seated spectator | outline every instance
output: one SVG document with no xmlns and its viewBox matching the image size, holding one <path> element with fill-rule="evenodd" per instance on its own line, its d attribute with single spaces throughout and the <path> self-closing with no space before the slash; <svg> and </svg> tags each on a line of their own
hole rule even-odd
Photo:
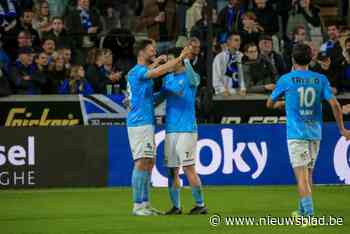
<svg viewBox="0 0 350 234">
<path fill-rule="evenodd" d="M 35 67 L 33 63 L 33 55 L 34 51 L 30 48 L 21 48 L 18 53 L 18 59 L 14 65 L 11 69 L 10 77 L 14 92 L 17 94 L 41 94 L 40 84 L 32 77 L 35 71 Z"/>
<path fill-rule="evenodd" d="M 273 68 L 271 63 L 264 57 L 259 55 L 258 47 L 253 43 L 249 43 L 244 46 L 244 56 L 242 61 L 243 65 L 244 76 L 247 93 L 261 93 L 272 92 L 275 87 L 276 75 Z"/>
<path fill-rule="evenodd" d="M 111 1 L 105 4 L 103 8 L 99 8 L 101 13 L 102 23 L 103 33 L 107 33 L 113 29 L 117 28 L 121 28 L 120 16 L 120 12 L 119 12 L 114 8 L 113 7 L 113 2 Z"/>
<path fill-rule="evenodd" d="M 257 22 L 264 30 L 265 34 L 272 36 L 278 33 L 279 31 L 278 17 L 277 14 L 270 5 L 266 4 L 267 0 L 255 0 L 256 8 L 252 11 L 255 13 Z"/>
<path fill-rule="evenodd" d="M 64 65 L 66 69 L 70 69 L 72 62 L 72 52 L 70 48 L 68 47 L 63 47 L 61 48 L 57 51 L 57 52 L 62 55 L 63 55 L 64 63 Z"/>
<path fill-rule="evenodd" d="M 49 94 L 57 94 L 59 89 L 63 83 L 63 81 L 69 77 L 69 69 L 65 65 L 64 55 L 60 51 L 54 55 L 53 58 L 52 62 L 49 66 L 48 79 L 47 86 L 47 90 Z"/>
<path fill-rule="evenodd" d="M 242 31 L 240 31 L 241 38 L 242 40 L 242 44 L 241 48 L 243 48 L 245 44 L 252 43 L 256 44 L 257 45 L 259 41 L 259 38 L 264 30 L 261 26 L 257 23 L 255 14 L 252 12 L 246 12 L 243 16 L 243 27 Z"/>
<path fill-rule="evenodd" d="M 43 94 L 48 94 L 47 86 L 46 85 L 48 81 L 48 65 L 49 59 L 48 55 L 44 52 L 43 51 L 34 56 L 35 67 L 35 71 L 32 76 L 32 80 L 36 82 L 40 87 L 42 95 Z"/>
<path fill-rule="evenodd" d="M 49 11 L 49 6 L 47 1 L 41 1 L 43 2 L 39 2 L 35 14 L 33 18 L 32 24 L 33 28 L 37 31 L 40 37 L 41 39 L 43 35 L 43 33 L 47 32 L 51 30 L 51 25 Z"/>
<path fill-rule="evenodd" d="M 48 56 L 49 62 L 50 64 L 52 59 L 53 54 L 55 51 L 56 47 L 55 42 L 54 40 L 50 38 L 46 38 L 46 40 L 45 38 L 42 44 L 42 48 L 44 52 Z"/>
<path fill-rule="evenodd" d="M 85 78 L 85 72 L 83 66 L 79 65 L 73 65 L 71 68 L 69 78 L 64 80 L 62 84 L 59 88 L 58 94 L 78 94 L 89 95 L 93 94 L 93 90 L 91 86 L 87 81 Z"/>
<path fill-rule="evenodd" d="M 282 56 L 277 52 L 273 50 L 273 41 L 271 36 L 263 35 L 259 40 L 259 50 L 262 57 L 263 57 L 271 63 L 275 74 L 279 77 L 287 73 L 287 69 L 284 61 Z"/>
<path fill-rule="evenodd" d="M 13 48 L 19 49 L 18 48 L 14 39 L 18 36 L 21 31 L 29 31 L 31 35 L 32 46 L 35 48 L 39 46 L 40 44 L 40 38 L 38 32 L 32 27 L 32 23 L 33 17 L 34 14 L 32 9 L 25 9 L 22 13 L 20 17 L 18 22 L 8 31 L 4 35 L 4 48 L 8 49 Z"/>
<path fill-rule="evenodd" d="M 331 64 L 331 66 L 330 64 L 332 70 L 336 70 L 338 71 L 342 69 L 341 65 L 344 61 L 343 52 L 340 41 L 339 42 L 340 36 L 338 23 L 334 22 L 329 22 L 326 27 L 327 29 L 328 38 L 329 38 L 320 48 L 320 52 L 325 52 L 330 56 Z"/>
<path fill-rule="evenodd" d="M 331 69 L 331 59 L 329 55 L 325 52 L 320 52 L 317 57 L 317 62 L 316 64 L 313 68 L 313 70 L 326 76 L 328 79 L 332 88 L 334 94 L 338 94 L 340 85 L 340 81 L 339 76 L 340 74 L 338 69 L 338 71 L 334 70 Z"/>
<path fill-rule="evenodd" d="M 4 72 L 8 74 L 8 72 L 10 68 L 11 64 L 11 61 L 9 57 L 5 51 L 4 52 L 2 40 L 2 36 L 0 33 L 0 64 L 1 68 L 3 71 Z"/>
<path fill-rule="evenodd" d="M 310 40 L 320 40 L 321 36 L 321 29 L 320 31 L 321 22 L 319 14 L 319 9 L 313 4 L 309 2 L 312 0 L 293 0 L 292 8 L 289 14 L 287 26 L 287 34 L 291 40 L 292 38 L 292 33 L 296 25 L 303 25 L 306 31 L 307 37 Z"/>
<path fill-rule="evenodd" d="M 244 82 L 243 72 L 241 62 L 243 55 L 239 50 L 241 41 L 239 33 L 232 33 L 228 38 L 226 45 L 227 49 L 218 54 L 214 59 L 213 66 L 213 87 L 215 91 L 215 94 L 221 94 L 227 96 L 239 93 L 245 95 L 246 90 Z"/>
<path fill-rule="evenodd" d="M 285 40 L 285 44 L 283 54 L 284 61 L 286 62 L 287 70 L 290 70 L 292 67 L 292 51 L 294 46 L 299 43 L 305 43 L 307 40 L 305 27 L 302 25 L 297 25 L 294 29 L 293 31 L 292 38 L 291 40 Z"/>
<path fill-rule="evenodd" d="M 48 31 L 43 33 L 43 38 L 51 38 L 54 40 L 57 47 L 69 47 L 69 49 L 72 45 L 72 37 L 70 37 L 64 27 L 64 22 L 62 18 L 58 17 L 54 17 L 51 21 L 52 27 L 51 25 L 51 30 Z"/>
<path fill-rule="evenodd" d="M 222 33 L 223 32 L 227 32 L 225 33 L 229 34 L 232 32 L 237 32 L 241 31 L 243 26 L 242 21 L 242 16 L 244 12 L 243 8 L 240 4 L 240 0 L 229 0 L 227 6 L 222 9 L 219 13 L 218 18 L 218 24 L 220 25 Z"/>
<path fill-rule="evenodd" d="M 19 33 L 16 39 L 17 43 L 13 42 L 9 43 L 14 45 L 14 47 L 10 47 L 4 48 L 9 56 L 10 56 L 11 61 L 15 61 L 18 56 L 18 51 L 22 48 L 33 48 L 32 39 L 32 35 L 29 31 L 25 31 L 25 30 Z M 7 45 L 9 45 L 8 43 Z"/>
</svg>

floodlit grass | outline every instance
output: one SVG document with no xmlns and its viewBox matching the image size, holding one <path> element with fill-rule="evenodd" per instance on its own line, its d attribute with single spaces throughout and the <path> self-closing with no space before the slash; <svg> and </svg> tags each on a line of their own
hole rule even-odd
<svg viewBox="0 0 350 234">
<path fill-rule="evenodd" d="M 288 216 L 297 206 L 297 198 L 296 188 L 292 186 L 224 186 L 222 187 L 204 187 L 205 198 L 210 214 L 203 216 L 191 216 L 187 215 L 173 216 L 136 217 L 131 215 L 131 192 L 130 188 L 96 189 L 65 189 L 31 190 L 0 190 L 0 234 L 100 234 L 123 233 L 136 233 L 145 234 L 164 233 L 168 234 L 177 233 L 198 233 L 202 234 L 211 233 L 235 233 L 239 234 L 246 233 L 281 233 L 285 234 L 292 233 L 325 233 L 329 234 L 350 233 L 350 187 L 344 186 L 318 186 L 314 188 L 314 199 L 317 216 L 326 215 L 331 215 L 345 218 L 343 226 L 321 226 L 314 228 L 302 228 L 298 226 L 228 226 L 222 223 L 216 227 L 212 227 L 209 223 L 209 217 L 214 214 L 219 214 L 223 219 L 227 216 L 241 216 L 264 217 L 269 215 L 280 217 Z M 170 208 L 167 189 L 152 189 L 151 199 L 154 207 L 164 210 Z M 184 187 L 181 194 L 183 208 L 186 214 L 191 208 L 193 203 L 190 189 Z"/>
</svg>

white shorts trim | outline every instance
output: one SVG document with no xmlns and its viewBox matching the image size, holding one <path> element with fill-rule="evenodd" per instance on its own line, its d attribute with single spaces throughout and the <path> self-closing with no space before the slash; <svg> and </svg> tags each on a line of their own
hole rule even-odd
<svg viewBox="0 0 350 234">
<path fill-rule="evenodd" d="M 131 127 L 127 127 L 127 128 L 129 143 L 133 159 L 134 160 L 136 160 L 142 158 L 154 158 L 155 156 L 155 139 L 154 135 L 155 131 L 153 125 L 145 125 L 143 126 Z"/>
<path fill-rule="evenodd" d="M 197 133 L 187 133 L 170 133 L 166 134 L 165 141 L 165 145 L 164 152 L 165 154 L 164 159 L 164 163 L 166 167 L 175 168 L 187 166 L 195 165 L 196 156 L 197 140 Z"/>
<path fill-rule="evenodd" d="M 315 165 L 319 151 L 320 145 L 320 141 L 318 140 L 288 140 L 288 148 L 290 160 L 291 164 L 293 168 L 303 166 L 305 166 L 311 169 L 313 169 Z"/>
</svg>

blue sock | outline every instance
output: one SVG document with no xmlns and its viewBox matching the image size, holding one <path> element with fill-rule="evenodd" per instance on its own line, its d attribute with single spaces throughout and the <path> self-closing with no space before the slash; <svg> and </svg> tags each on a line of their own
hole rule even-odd
<svg viewBox="0 0 350 234">
<path fill-rule="evenodd" d="M 149 202 L 149 198 L 150 182 L 151 176 L 149 172 L 147 170 L 146 176 L 145 174 L 143 185 L 142 198 L 142 202 Z"/>
<path fill-rule="evenodd" d="M 312 197 L 310 196 L 309 196 L 302 198 L 301 201 L 302 206 L 304 210 L 304 215 L 308 216 L 313 215 L 314 215 L 314 210 Z"/>
<path fill-rule="evenodd" d="M 305 211 L 302 204 L 301 200 L 299 200 L 299 206 L 298 210 L 300 215 L 304 215 Z"/>
<path fill-rule="evenodd" d="M 204 205 L 204 201 L 202 191 L 201 186 L 197 186 L 199 187 L 192 187 L 192 195 L 195 200 L 197 206 L 202 206 Z"/>
<path fill-rule="evenodd" d="M 133 169 L 132 178 L 133 198 L 133 202 L 136 203 L 141 204 L 142 202 L 142 191 L 144 178 L 146 173 L 145 171 L 141 171 L 136 168 Z"/>
<path fill-rule="evenodd" d="M 174 185 L 174 173 L 171 168 L 170 170 L 169 168 L 168 173 L 168 189 L 171 201 L 173 206 L 177 208 L 180 208 L 180 188 L 175 188 Z"/>
</svg>

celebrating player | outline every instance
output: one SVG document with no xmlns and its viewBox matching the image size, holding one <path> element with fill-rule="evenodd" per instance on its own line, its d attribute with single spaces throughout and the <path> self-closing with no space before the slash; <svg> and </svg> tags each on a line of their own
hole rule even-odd
<svg viewBox="0 0 350 234">
<path fill-rule="evenodd" d="M 285 106 L 287 118 L 287 128 L 288 148 L 290 160 L 297 182 L 298 190 L 300 198 L 298 212 L 293 212 L 293 216 L 314 216 L 314 209 L 312 197 L 312 173 L 319 150 L 322 127 L 322 100 L 327 100 L 331 107 L 340 132 L 347 140 L 350 139 L 350 132 L 344 126 L 341 107 L 332 92 L 329 82 L 325 76 L 308 70 L 308 66 L 312 58 L 311 49 L 307 44 L 297 44 L 294 48 L 292 53 L 293 63 L 293 71 L 281 77 L 277 83 L 277 85 L 267 103 L 267 108 L 281 108 Z M 285 101 L 278 100 L 281 96 L 285 96 Z"/>
<path fill-rule="evenodd" d="M 192 194 L 196 205 L 191 209 L 190 214 L 207 214 L 207 208 L 204 203 L 200 179 L 195 170 L 195 160 L 197 140 L 197 128 L 195 110 L 196 91 L 200 81 L 199 75 L 195 73 L 190 63 L 189 59 L 185 59 L 183 63 L 179 63 L 174 67 L 174 72 L 167 75 L 163 81 L 163 85 L 162 90 L 166 98 L 166 127 L 165 150 L 165 164 L 168 169 L 168 185 L 169 193 L 173 207 L 166 213 L 167 215 L 180 214 L 182 213 L 180 202 L 180 187 L 179 168 L 182 166 L 192 190 Z M 175 50 L 174 53 L 176 55 L 180 54 L 180 50 Z"/>
<path fill-rule="evenodd" d="M 183 60 L 191 51 L 187 48 L 184 49 L 179 57 L 155 68 L 149 68 L 155 59 L 156 52 L 153 40 L 142 40 L 135 44 L 135 54 L 137 54 L 137 65 L 130 70 L 128 74 L 128 91 L 131 109 L 127 117 L 127 126 L 129 142 L 134 162 L 134 167 L 132 175 L 133 203 L 134 201 L 133 214 L 139 216 L 143 216 L 154 215 L 160 212 L 153 208 L 149 205 L 149 192 L 150 176 L 154 163 L 155 151 L 154 128 L 154 120 L 153 78 L 160 77 L 172 69 L 175 65 Z"/>
</svg>

